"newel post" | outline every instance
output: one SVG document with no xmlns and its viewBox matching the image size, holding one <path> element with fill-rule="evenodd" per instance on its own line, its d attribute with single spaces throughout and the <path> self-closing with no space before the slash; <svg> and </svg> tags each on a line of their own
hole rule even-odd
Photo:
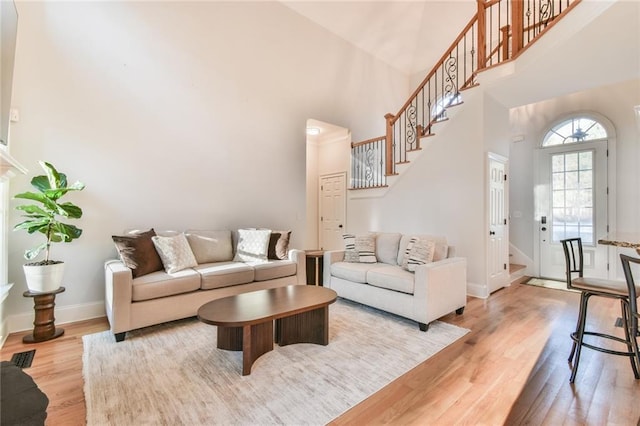
<svg viewBox="0 0 640 426">
<path fill-rule="evenodd" d="M 478 31 L 477 44 L 478 42 L 477 50 L 477 54 L 478 70 L 484 69 L 486 66 L 487 55 L 486 52 L 486 21 L 485 4 L 485 0 L 477 0 L 477 19 Z M 519 0 L 514 0 L 512 1 L 516 2 Z"/>
<path fill-rule="evenodd" d="M 512 18 L 511 16 L 512 30 L 512 49 L 511 56 L 516 57 L 519 52 L 523 47 L 523 40 L 524 26 L 523 22 L 524 18 L 524 6 L 523 1 L 519 0 L 511 0 L 511 10 Z"/>
<path fill-rule="evenodd" d="M 385 115 L 386 122 L 386 126 L 385 147 L 386 148 L 385 155 L 385 175 L 389 176 L 394 174 L 393 165 L 393 125 L 394 115 L 390 113 Z"/>
<path fill-rule="evenodd" d="M 509 37 L 510 27 L 511 26 L 507 25 L 500 28 L 501 34 L 502 56 L 502 60 L 508 60 L 509 58 Z"/>
</svg>

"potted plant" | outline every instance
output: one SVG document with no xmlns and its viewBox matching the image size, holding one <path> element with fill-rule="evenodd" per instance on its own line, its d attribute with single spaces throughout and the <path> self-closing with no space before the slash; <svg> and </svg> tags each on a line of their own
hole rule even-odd
<svg viewBox="0 0 640 426">
<path fill-rule="evenodd" d="M 70 202 L 60 202 L 61 198 L 71 191 L 80 191 L 86 186 L 78 181 L 68 186 L 66 174 L 58 172 L 54 166 L 49 163 L 41 161 L 39 163 L 46 175 L 35 176 L 31 181 L 31 185 L 39 192 L 25 192 L 18 194 L 13 198 L 35 201 L 34 204 L 17 205 L 16 209 L 23 212 L 22 217 L 26 219 L 15 226 L 13 230 L 25 230 L 30 234 L 38 232 L 44 235 L 45 241 L 37 246 L 25 251 L 24 256 L 29 262 L 24 265 L 25 276 L 29 290 L 35 292 L 52 292 L 61 286 L 64 267 L 64 262 L 50 259 L 51 243 L 70 242 L 81 236 L 82 230 L 73 225 L 61 222 L 66 219 L 79 219 L 82 215 L 82 209 Z M 45 254 L 44 260 L 38 261 L 33 261 L 43 250 Z"/>
</svg>

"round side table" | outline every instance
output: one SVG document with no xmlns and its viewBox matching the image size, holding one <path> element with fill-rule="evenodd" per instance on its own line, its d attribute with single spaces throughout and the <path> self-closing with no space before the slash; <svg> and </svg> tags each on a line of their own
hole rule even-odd
<svg viewBox="0 0 640 426">
<path fill-rule="evenodd" d="M 34 297 L 34 303 L 35 318 L 34 323 L 34 329 L 31 335 L 24 336 L 23 343 L 34 343 L 41 342 L 57 338 L 64 334 L 64 329 L 60 328 L 56 329 L 55 324 L 54 310 L 55 304 L 55 299 L 56 295 L 65 291 L 65 287 L 61 287 L 56 290 L 44 293 L 25 291 L 23 294 L 24 297 Z"/>
</svg>

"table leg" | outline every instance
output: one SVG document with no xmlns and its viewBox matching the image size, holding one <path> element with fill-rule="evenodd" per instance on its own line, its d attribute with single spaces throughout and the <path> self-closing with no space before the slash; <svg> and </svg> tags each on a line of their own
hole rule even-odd
<svg viewBox="0 0 640 426">
<path fill-rule="evenodd" d="M 328 321 L 329 317 L 328 312 L 328 306 L 282 318 L 276 320 L 276 342 L 281 346 L 298 343 L 311 343 L 323 345 L 328 345 L 329 341 L 328 330 L 329 332 Z"/>
</svg>

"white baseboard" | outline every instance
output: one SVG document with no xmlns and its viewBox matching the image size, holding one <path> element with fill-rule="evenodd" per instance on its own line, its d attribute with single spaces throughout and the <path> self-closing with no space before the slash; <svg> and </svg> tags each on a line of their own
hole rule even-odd
<svg viewBox="0 0 640 426">
<path fill-rule="evenodd" d="M 56 325 L 102 317 L 106 316 L 104 301 L 84 304 L 56 307 L 54 312 Z M 9 316 L 8 319 L 9 333 L 29 330 L 33 329 L 34 315 L 33 309 L 32 311 Z"/>
<path fill-rule="evenodd" d="M 467 295 L 474 297 L 485 299 L 487 299 L 489 295 L 488 296 L 488 291 L 486 286 L 485 285 L 469 282 L 467 282 Z"/>
</svg>

